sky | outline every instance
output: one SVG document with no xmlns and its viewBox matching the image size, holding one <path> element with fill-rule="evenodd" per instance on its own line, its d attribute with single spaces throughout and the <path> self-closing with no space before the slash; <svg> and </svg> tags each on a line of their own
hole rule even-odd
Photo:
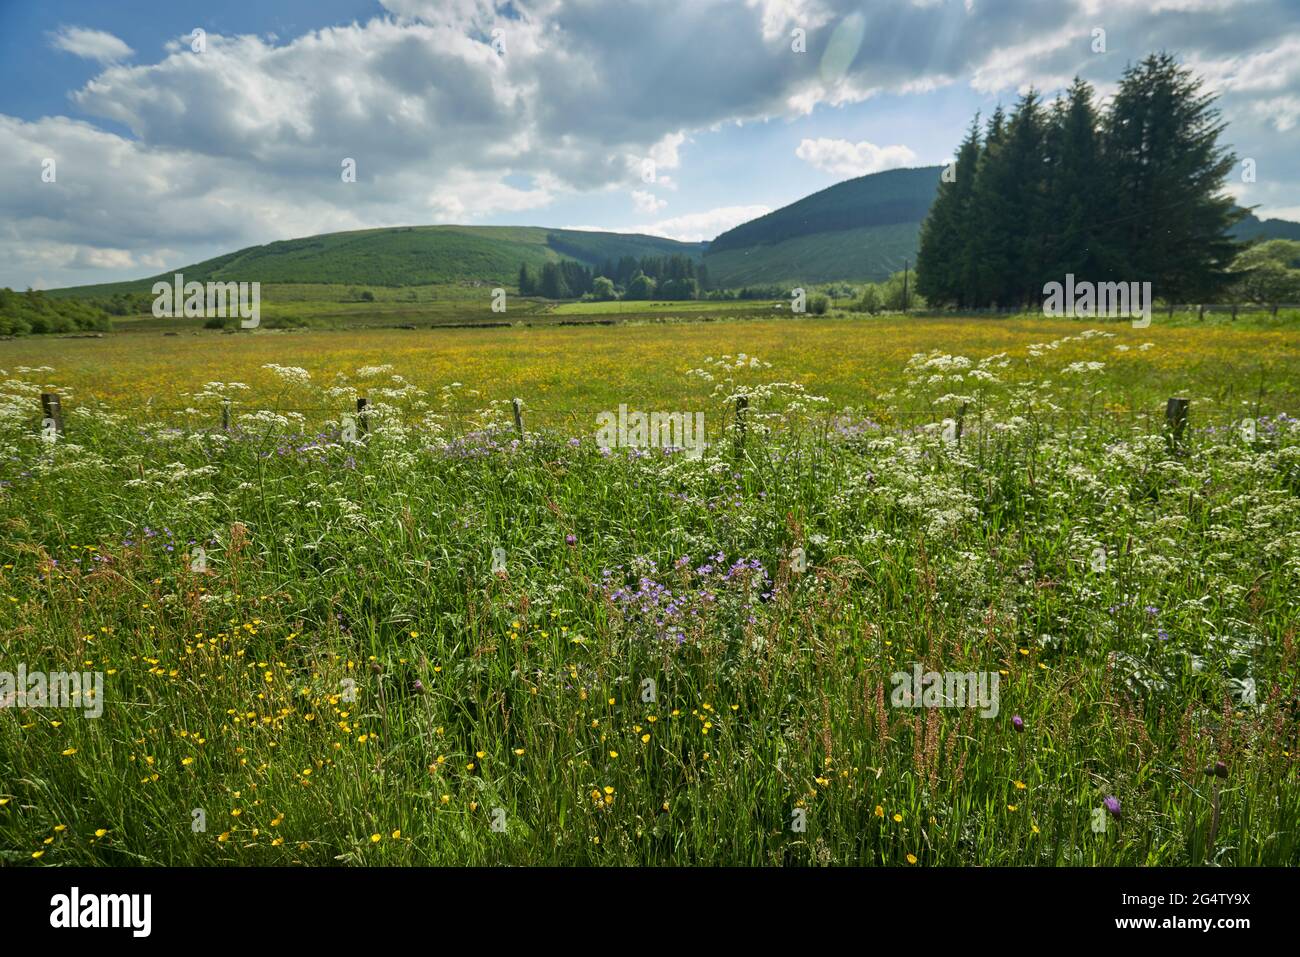
<svg viewBox="0 0 1300 957">
<path fill-rule="evenodd" d="M 1031 85 L 1052 98 L 1078 74 L 1108 96 L 1125 67 L 1157 49 L 1174 52 L 1218 94 L 1229 144 L 1255 175 L 1234 174 L 1228 190 L 1258 215 L 1300 220 L 1300 4 L 1293 0 L 688 0 L 227 0 L 219 4 L 181 0 L 0 0 L 0 286 L 45 288 L 146 277 L 254 244 L 348 229 L 438 223 L 596 228 L 698 241 L 847 178 L 891 168 L 935 165 L 951 158 L 973 115 L 1011 104 Z"/>
</svg>

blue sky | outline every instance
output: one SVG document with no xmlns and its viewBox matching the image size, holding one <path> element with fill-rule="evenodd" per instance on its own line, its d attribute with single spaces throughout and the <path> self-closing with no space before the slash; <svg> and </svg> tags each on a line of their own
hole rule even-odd
<svg viewBox="0 0 1300 957">
<path fill-rule="evenodd" d="M 1262 213 L 1300 220 L 1300 6 L 1275 0 L 928 0 L 856 3 L 839 0 L 511 0 L 311 0 L 307 2 L 0 2 L 0 285 L 46 287 L 143 277 L 244 246 L 334 230 L 422 223 L 514 224 L 602 228 L 699 240 L 851 176 L 888 168 L 940 164 L 950 156 L 975 111 L 1011 102 L 1032 83 L 1050 97 L 1079 73 L 1107 95 L 1126 64 L 1155 49 L 1173 49 L 1217 91 L 1236 153 L 1256 160 L 1257 180 L 1231 183 L 1234 196 Z M 341 181 L 343 159 L 356 160 L 356 183 Z M 54 182 L 41 180 L 48 159 L 54 160 Z M 1096 50 L 1096 29 L 1105 30 L 1105 51 Z M 196 50 L 193 29 L 206 31 Z"/>
</svg>

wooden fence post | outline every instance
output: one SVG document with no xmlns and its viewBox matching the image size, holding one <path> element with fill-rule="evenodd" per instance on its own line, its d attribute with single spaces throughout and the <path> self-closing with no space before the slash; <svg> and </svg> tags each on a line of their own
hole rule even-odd
<svg viewBox="0 0 1300 957">
<path fill-rule="evenodd" d="M 1236 322 L 1238 315 L 1238 306 L 1235 302 L 1232 307 L 1232 321 Z"/>
<path fill-rule="evenodd" d="M 1167 402 L 1166 411 L 1166 423 L 1168 443 L 1171 451 L 1177 452 L 1181 448 L 1188 419 L 1190 400 L 1185 398 L 1170 397 Z"/>
<path fill-rule="evenodd" d="M 736 400 L 736 417 L 735 450 L 738 455 L 742 452 L 746 437 L 748 400 L 747 396 L 739 396 Z"/>
<path fill-rule="evenodd" d="M 369 422 L 368 399 L 364 397 L 358 397 L 356 401 L 357 421 L 357 428 L 358 436 L 362 437 L 368 434 Z"/>
<path fill-rule="evenodd" d="M 514 398 L 512 401 L 512 407 L 515 430 L 521 439 L 524 435 L 522 416 L 521 398 Z"/>
<path fill-rule="evenodd" d="M 967 403 L 963 402 L 958 411 L 956 422 L 956 440 L 958 448 L 960 448 L 962 439 L 964 418 L 967 410 Z"/>
<path fill-rule="evenodd" d="M 231 400 L 225 398 L 222 403 L 221 417 L 222 421 L 222 431 L 229 431 L 231 427 Z"/>
<path fill-rule="evenodd" d="M 64 431 L 60 395 L 52 393 L 41 393 L 42 420 L 42 428 L 46 429 L 52 425 L 56 435 L 62 435 Z"/>
<path fill-rule="evenodd" d="M 1204 316 L 1204 304 L 1198 304 L 1198 321 L 1203 320 Z"/>
</svg>

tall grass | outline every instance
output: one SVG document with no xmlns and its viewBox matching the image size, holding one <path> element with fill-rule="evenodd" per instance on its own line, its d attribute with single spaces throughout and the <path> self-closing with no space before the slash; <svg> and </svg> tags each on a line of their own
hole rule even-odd
<svg viewBox="0 0 1300 957">
<path fill-rule="evenodd" d="M 1197 424 L 1178 447 L 1151 420 L 1066 414 L 1077 371 L 1044 382 L 1001 383 L 998 361 L 933 355 L 914 359 L 908 385 L 879 416 L 826 415 L 798 388 L 722 362 L 700 372 L 716 385 L 713 444 L 699 462 L 675 452 L 596 448 L 589 434 L 509 433 L 499 410 L 486 410 L 471 431 L 401 415 L 401 397 L 377 405 L 363 442 L 344 442 L 343 425 L 252 413 L 228 433 L 94 410 L 70 416 L 65 437 L 49 444 L 32 427 L 32 387 L 10 380 L 0 416 L 5 464 L 0 499 L 2 669 L 104 671 L 103 716 L 38 708 L 0 710 L 0 846 L 7 861 L 42 864 L 1203 864 L 1296 864 L 1296 601 L 1300 570 L 1300 423 L 1285 416 L 1260 416 L 1252 437 L 1235 423 Z M 894 674 L 924 669 L 998 674 L 998 710 L 896 707 Z M 932 411 L 973 387 L 959 445 Z M 739 391 L 754 397 L 744 447 L 721 414 Z M 1221 783 L 1222 818 L 1210 843 L 1212 783 Z M 1094 812 L 1112 795 L 1122 810 L 1094 831 Z M 1222 760 L 1227 780 L 1204 774 Z"/>
</svg>

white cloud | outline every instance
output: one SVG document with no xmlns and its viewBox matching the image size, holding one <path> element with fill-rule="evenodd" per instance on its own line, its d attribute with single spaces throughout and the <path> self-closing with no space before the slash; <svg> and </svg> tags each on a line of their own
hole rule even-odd
<svg viewBox="0 0 1300 957">
<path fill-rule="evenodd" d="M 110 248 L 78 247 L 72 261 L 74 267 L 102 269 L 113 269 L 130 268 L 135 266 L 135 261 L 130 251 L 122 249 Z"/>
<path fill-rule="evenodd" d="M 695 242 L 712 240 L 721 233 L 742 223 L 771 212 L 770 207 L 763 205 L 723 207 L 661 220 L 648 225 L 632 227 L 629 231 L 659 236 L 685 242 Z"/>
<path fill-rule="evenodd" d="M 106 64 L 122 61 L 131 56 L 134 52 L 127 44 L 112 34 L 103 31 L 79 27 L 65 27 L 50 37 L 50 45 L 55 48 Z"/>
<path fill-rule="evenodd" d="M 916 154 L 905 145 L 878 146 L 866 141 L 854 143 L 841 139 L 819 138 L 815 139 L 803 139 L 795 152 L 796 156 L 822 171 L 844 177 L 854 177 L 915 164 Z"/>
<path fill-rule="evenodd" d="M 659 234 L 706 240 L 765 209 L 736 205 L 657 220 L 667 189 L 681 195 L 730 173 L 696 160 L 691 139 L 709 129 L 725 139 L 733 125 L 810 114 L 797 155 L 821 170 L 845 177 L 917 162 L 911 148 L 817 137 L 826 107 L 891 94 L 924 113 L 935 90 L 956 85 L 996 98 L 1033 82 L 1048 92 L 1078 73 L 1105 91 L 1124 67 L 1154 49 L 1175 49 L 1220 82 L 1231 144 L 1260 161 L 1261 177 L 1250 195 L 1277 208 L 1294 207 L 1300 160 L 1278 140 L 1300 125 L 1300 33 L 1290 0 L 1041 0 L 1032 4 L 818 0 L 656 0 L 652 3 L 611 4 L 588 0 L 382 0 L 386 15 L 282 39 L 209 33 L 204 54 L 174 39 L 155 63 L 127 62 L 132 50 L 112 33 L 67 26 L 52 38 L 53 45 L 106 66 L 71 97 L 84 116 L 120 123 L 130 136 L 64 117 L 0 118 L 0 284 L 24 285 L 37 274 L 53 282 L 103 281 L 127 252 L 138 270 L 183 264 L 252 244 L 334 230 L 436 222 L 485 222 L 581 196 L 642 193 L 634 213 Z M 1105 26 L 1111 52 L 1091 54 L 1090 30 Z M 40 158 L 58 159 L 58 183 L 40 183 Z M 807 29 L 807 54 L 791 51 L 789 30 Z M 357 160 L 357 183 L 340 182 L 340 160 Z M 656 164 L 655 183 L 642 182 L 641 159 Z M 504 56 L 488 42 L 494 28 L 503 31 Z M 837 29 L 841 38 L 830 61 L 824 56 Z"/>
<path fill-rule="evenodd" d="M 666 201 L 660 199 L 648 191 L 634 190 L 631 194 L 637 212 L 645 214 L 654 214 L 667 205 Z"/>
</svg>

